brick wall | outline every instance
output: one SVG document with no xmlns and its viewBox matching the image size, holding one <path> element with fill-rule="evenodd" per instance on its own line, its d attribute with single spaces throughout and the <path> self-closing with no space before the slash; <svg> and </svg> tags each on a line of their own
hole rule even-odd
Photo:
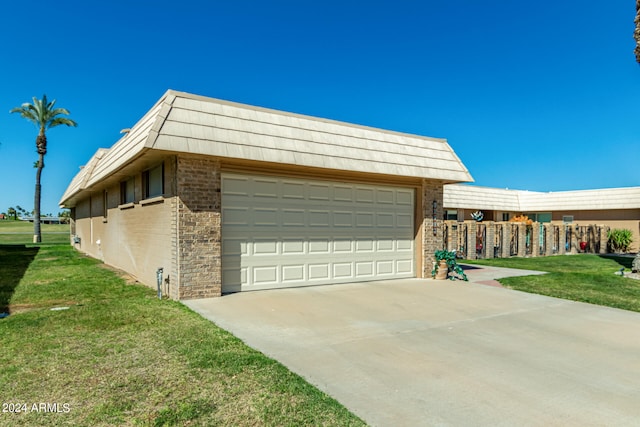
<svg viewBox="0 0 640 427">
<path fill-rule="evenodd" d="M 172 226 L 175 232 L 172 251 L 177 254 L 175 267 L 178 275 L 178 288 L 174 297 L 180 299 L 208 298 L 221 295 L 221 221 L 220 164 L 218 160 L 205 157 L 178 156 L 176 160 L 176 188 L 177 192 L 176 217 Z"/>
<path fill-rule="evenodd" d="M 444 244 L 443 223 L 444 212 L 443 205 L 443 185 L 440 181 L 423 180 L 422 185 L 422 221 L 423 225 L 422 264 L 422 277 L 431 277 L 434 259 L 434 252 L 443 248 Z M 434 200 L 436 202 L 435 217 L 433 204 Z M 434 223 L 436 228 L 434 234 Z"/>
</svg>

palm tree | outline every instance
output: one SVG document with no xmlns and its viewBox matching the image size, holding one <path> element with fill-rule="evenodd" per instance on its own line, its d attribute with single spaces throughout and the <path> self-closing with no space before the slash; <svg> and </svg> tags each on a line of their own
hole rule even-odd
<svg viewBox="0 0 640 427">
<path fill-rule="evenodd" d="M 10 217 L 13 217 L 14 220 L 17 220 L 17 212 L 15 208 L 11 207 L 9 207 L 7 211 L 7 215 Z"/>
<path fill-rule="evenodd" d="M 41 176 L 44 165 L 44 157 L 47 152 L 47 145 L 46 130 L 61 125 L 71 126 L 75 127 L 78 124 L 73 120 L 66 117 L 59 117 L 62 115 L 70 115 L 69 111 L 63 108 L 54 108 L 56 100 L 48 102 L 46 95 L 43 95 L 42 100 L 32 97 L 33 103 L 25 103 L 18 107 L 12 109 L 9 113 L 19 113 L 24 118 L 36 125 L 39 131 L 36 141 L 36 146 L 39 157 L 35 165 L 37 170 L 36 175 L 36 179 L 34 203 L 34 231 L 33 242 L 37 243 L 41 242 L 40 212 L 41 190 Z"/>
</svg>

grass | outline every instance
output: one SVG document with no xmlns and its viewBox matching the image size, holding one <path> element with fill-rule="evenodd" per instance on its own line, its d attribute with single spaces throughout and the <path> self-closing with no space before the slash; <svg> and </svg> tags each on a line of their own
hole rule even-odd
<svg viewBox="0 0 640 427">
<path fill-rule="evenodd" d="M 522 291 L 628 310 L 640 312 L 640 281 L 615 275 L 614 273 L 624 267 L 628 272 L 632 261 L 630 257 L 602 256 L 586 254 L 530 258 L 501 258 L 481 260 L 463 261 L 466 263 L 544 271 L 549 273 L 544 275 L 507 278 L 498 280 L 506 287 Z"/>
<path fill-rule="evenodd" d="M 236 338 L 177 302 L 157 299 L 153 290 L 137 284 L 128 283 L 93 259 L 83 256 L 67 245 L 0 245 L 0 305 L 12 313 L 0 321 L 0 400 L 4 403 L 27 404 L 28 413 L 0 413 L 0 425 L 30 426 L 79 425 L 104 426 L 118 425 L 131 426 L 236 426 L 365 425 L 362 421 L 333 399 L 312 386 L 277 362 L 248 347 Z M 55 403 L 62 414 L 31 411 L 33 403 Z M 69 307 L 63 310 L 51 311 L 57 307 Z"/>
<path fill-rule="evenodd" d="M 33 223 L 24 221 L 0 220 L 0 244 L 28 244 L 33 242 Z M 41 224 L 42 244 L 69 244 L 70 236 L 70 228 L 69 224 Z"/>
</svg>

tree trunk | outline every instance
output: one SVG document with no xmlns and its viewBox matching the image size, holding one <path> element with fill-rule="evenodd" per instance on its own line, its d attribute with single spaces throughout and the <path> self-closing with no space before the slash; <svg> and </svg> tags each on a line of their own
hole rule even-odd
<svg viewBox="0 0 640 427">
<path fill-rule="evenodd" d="M 634 36 L 636 43 L 635 51 L 636 61 L 640 64 L 640 0 L 636 0 L 636 16 L 634 21 L 635 23 L 635 27 Z"/>
<path fill-rule="evenodd" d="M 42 239 L 41 234 L 41 211 L 40 207 L 41 203 L 41 178 L 42 170 L 44 167 L 44 154 L 40 154 L 37 166 L 36 179 L 35 189 L 34 204 L 34 230 L 33 243 L 41 243 Z"/>
</svg>

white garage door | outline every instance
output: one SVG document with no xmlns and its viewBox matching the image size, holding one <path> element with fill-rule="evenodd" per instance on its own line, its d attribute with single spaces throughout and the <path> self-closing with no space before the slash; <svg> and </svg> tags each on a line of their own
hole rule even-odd
<svg viewBox="0 0 640 427">
<path fill-rule="evenodd" d="M 410 277 L 415 277 L 414 246 L 414 190 L 410 188 L 377 186 L 332 182 L 231 174 L 222 174 L 222 254 L 223 292 L 229 292 L 320 284 L 328 284 Z"/>
</svg>

